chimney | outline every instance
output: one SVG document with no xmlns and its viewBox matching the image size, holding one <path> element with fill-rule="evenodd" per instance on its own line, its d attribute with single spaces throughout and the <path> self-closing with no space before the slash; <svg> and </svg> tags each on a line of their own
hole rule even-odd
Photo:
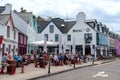
<svg viewBox="0 0 120 80">
<path fill-rule="evenodd" d="M 86 20 L 86 16 L 84 12 L 79 12 L 76 17 L 76 21 L 78 22 L 85 21 Z"/>
<path fill-rule="evenodd" d="M 8 3 L 5 5 L 5 9 L 4 14 L 9 14 L 10 12 L 11 10 L 12 12 L 12 5 Z"/>
</svg>

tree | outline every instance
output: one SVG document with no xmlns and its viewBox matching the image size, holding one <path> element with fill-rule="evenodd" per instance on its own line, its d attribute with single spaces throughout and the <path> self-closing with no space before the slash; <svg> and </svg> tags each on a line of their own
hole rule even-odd
<svg viewBox="0 0 120 80">
<path fill-rule="evenodd" d="M 22 10 L 19 12 L 24 12 L 22 13 L 26 12 L 26 8 L 25 10 L 22 6 L 20 9 Z"/>
<path fill-rule="evenodd" d="M 36 17 L 37 16 L 33 15 L 33 19 L 36 19 Z"/>
<path fill-rule="evenodd" d="M 47 16 L 48 21 L 49 20 L 52 20 L 52 16 Z"/>
<path fill-rule="evenodd" d="M 37 17 L 37 21 L 44 21 L 44 19 L 39 16 Z"/>
</svg>

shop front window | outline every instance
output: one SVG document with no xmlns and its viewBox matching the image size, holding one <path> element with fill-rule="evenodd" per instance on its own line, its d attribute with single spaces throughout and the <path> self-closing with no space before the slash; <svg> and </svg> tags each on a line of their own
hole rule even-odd
<svg viewBox="0 0 120 80">
<path fill-rule="evenodd" d="M 92 37 L 92 33 L 86 33 L 88 34 L 84 34 L 85 43 L 91 43 Z"/>
</svg>

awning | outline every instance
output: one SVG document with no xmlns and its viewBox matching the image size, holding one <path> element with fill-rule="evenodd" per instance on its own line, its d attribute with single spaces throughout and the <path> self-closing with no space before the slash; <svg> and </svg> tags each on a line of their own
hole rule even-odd
<svg viewBox="0 0 120 80">
<path fill-rule="evenodd" d="M 44 46 L 44 40 L 40 41 L 35 41 L 31 43 L 32 45 L 43 46 Z M 57 44 L 53 42 L 47 41 L 47 46 L 57 46 Z"/>
</svg>

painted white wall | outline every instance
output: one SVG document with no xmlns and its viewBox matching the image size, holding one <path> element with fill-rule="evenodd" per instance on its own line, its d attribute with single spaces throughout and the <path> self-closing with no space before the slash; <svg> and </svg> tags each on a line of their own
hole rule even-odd
<svg viewBox="0 0 120 80">
<path fill-rule="evenodd" d="M 31 45 L 31 42 L 34 42 L 36 39 L 36 33 L 35 29 L 31 26 L 30 27 L 30 23 L 29 23 L 27 28 L 27 32 L 28 42 L 27 41 L 28 46 L 27 50 L 27 54 L 30 54 L 30 52 L 33 48 L 33 45 Z"/>
<path fill-rule="evenodd" d="M 1 24 L 0 23 L 0 28 L 1 32 L 0 30 L 0 35 L 3 35 L 5 30 L 4 29 L 5 26 Z M 2 56 L 2 52 L 0 50 L 0 69 L 1 67 Z M 0 44 L 0 49 L 2 47 Z"/>
<path fill-rule="evenodd" d="M 53 22 L 50 23 L 41 33 L 37 33 L 36 36 L 36 41 L 39 41 L 44 39 L 44 34 L 48 34 L 49 36 L 49 40 L 47 41 L 51 41 L 55 42 L 55 34 L 62 34 L 62 46 L 65 41 L 65 46 L 66 44 L 65 48 L 68 49 L 72 48 L 69 46 L 72 45 L 73 45 L 73 36 L 75 39 L 75 45 L 81 45 L 85 44 L 84 39 L 84 34 L 86 33 L 92 33 L 92 39 L 91 43 L 93 46 L 93 43 L 96 47 L 96 32 L 89 26 L 84 22 L 86 19 L 86 15 L 82 12 L 80 13 L 78 13 L 76 17 L 76 24 L 69 30 L 67 34 L 60 33 L 62 32 L 56 27 L 54 27 L 54 33 L 50 33 L 49 31 L 49 27 L 50 25 L 54 25 L 55 26 Z M 67 35 L 70 34 L 71 36 L 71 41 L 67 41 Z M 80 30 L 83 32 L 73 32 L 73 30 Z M 87 27 L 88 28 L 91 30 L 88 32 L 86 31 Z M 59 42 L 58 43 L 59 45 Z"/>
<path fill-rule="evenodd" d="M 0 35 L 5 35 L 5 30 L 6 28 L 5 27 L 7 26 L 0 24 Z"/>
<path fill-rule="evenodd" d="M 5 25 L 0 25 L 0 34 L 4 37 L 3 41 L 1 45 L 1 48 L 4 47 L 2 45 L 5 44 L 5 53 L 8 53 L 8 51 L 6 51 L 6 47 L 7 49 L 10 43 L 11 47 L 10 54 L 13 55 L 13 51 L 12 50 L 14 45 L 15 47 L 15 54 L 17 54 L 16 49 L 17 47 L 18 49 L 18 31 L 19 30 L 15 29 L 16 33 L 16 38 L 14 40 L 14 32 L 12 24 L 10 20 L 9 21 L 6 27 Z M 10 26 L 10 37 L 8 39 L 7 36 L 7 26 Z M 0 53 L 0 64 L 1 64 L 2 58 L 2 53 Z M 1 66 L 1 65 L 0 65 L 0 66 Z"/>
<path fill-rule="evenodd" d="M 108 46 L 111 47 L 115 47 L 115 39 L 111 37 L 109 37 L 108 42 L 109 42 Z"/>
<path fill-rule="evenodd" d="M 12 12 L 12 14 L 14 25 L 16 28 L 26 35 L 27 35 L 27 30 L 28 24 L 21 18 L 14 12 Z"/>
<path fill-rule="evenodd" d="M 13 46 L 14 44 L 16 49 L 18 46 L 18 31 L 19 30 L 15 29 L 16 33 L 16 38 L 14 40 L 14 32 L 12 24 L 10 20 L 9 20 L 8 24 L 6 24 L 8 25 L 3 28 L 5 28 L 4 31 L 4 37 L 3 44 L 7 45 L 6 46 L 7 48 L 10 43 L 11 47 L 11 51 L 13 48 Z M 10 26 L 10 37 L 8 39 L 7 35 L 7 26 L 8 26 Z M 14 53 L 17 54 L 17 53 L 18 52 Z M 11 52 L 11 54 L 12 54 L 12 53 Z"/>
<path fill-rule="evenodd" d="M 15 46 L 15 53 L 17 56 L 17 51 L 16 50 L 18 47 L 18 46 L 17 42 L 8 41 L 4 39 L 2 44 L 5 44 L 5 48 L 5 53 L 9 53 L 8 52 L 6 49 L 7 48 L 8 48 L 10 44 L 11 46 L 10 54 L 13 55 L 13 50 L 12 52 L 13 46 Z"/>
<path fill-rule="evenodd" d="M 95 44 L 96 46 L 96 32 L 89 26 L 84 22 L 86 19 L 85 15 L 82 11 L 82 13 L 79 13 L 77 16 L 77 21 L 75 25 L 69 30 L 65 37 L 66 37 L 66 41 L 67 43 L 65 44 L 70 45 L 72 45 L 73 41 L 73 37 L 75 37 L 75 45 L 80 45 L 85 44 L 84 39 L 84 34 L 86 33 L 92 33 L 92 39 L 91 44 Z M 67 35 L 70 34 L 71 34 L 71 41 L 67 41 Z M 82 30 L 79 32 L 73 32 L 73 30 Z M 91 30 L 88 32 L 86 31 L 87 27 L 88 28 Z"/>
<path fill-rule="evenodd" d="M 35 41 L 36 31 L 35 32 L 34 27 L 30 26 L 31 23 L 28 23 L 25 21 L 13 11 L 12 10 L 12 5 L 10 4 L 6 4 L 5 7 L 5 11 L 2 12 L 2 14 L 10 14 L 11 10 L 12 11 L 12 15 L 14 24 L 15 27 L 24 34 L 28 36 L 28 44 L 31 44 L 29 43 Z M 32 18 L 31 17 L 31 19 L 32 19 Z"/>
<path fill-rule="evenodd" d="M 36 41 L 41 41 L 41 40 L 44 40 L 44 34 L 48 34 L 48 41 L 52 41 L 52 42 L 55 42 L 55 34 L 62 34 L 62 37 L 63 37 L 63 35 L 62 32 L 56 26 L 53 22 L 49 23 L 49 25 L 41 33 L 37 33 L 37 35 L 36 35 Z M 50 33 L 49 28 L 50 25 L 54 25 L 54 33 Z M 55 43 L 59 44 L 59 41 Z M 62 38 L 63 39 L 63 38 Z M 63 40 L 62 40 L 63 41 Z M 63 42 L 62 43 L 63 43 Z"/>
<path fill-rule="evenodd" d="M 36 40 L 35 37 L 36 39 L 36 31 L 33 29 L 34 28 L 29 25 L 31 24 L 28 24 L 27 31 L 27 37 L 28 35 L 29 42 L 32 42 Z"/>
</svg>

